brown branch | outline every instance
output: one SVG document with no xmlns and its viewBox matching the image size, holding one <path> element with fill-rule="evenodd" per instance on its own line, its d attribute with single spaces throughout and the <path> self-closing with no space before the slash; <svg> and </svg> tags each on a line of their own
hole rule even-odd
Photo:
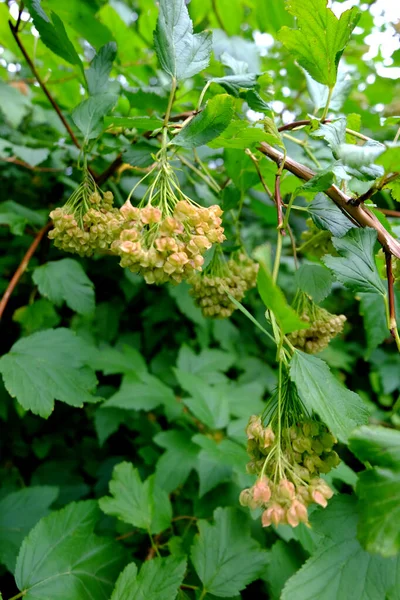
<svg viewBox="0 0 400 600">
<path fill-rule="evenodd" d="M 275 201 L 277 212 L 277 227 L 282 236 L 287 234 L 283 228 L 283 217 L 282 208 L 283 204 L 282 199 L 280 187 L 280 182 L 281 174 L 279 169 L 275 177 L 274 199 Z"/>
<path fill-rule="evenodd" d="M 312 120 L 306 119 L 308 120 L 301 120 L 288 123 L 279 127 L 278 128 L 278 132 L 282 132 L 295 129 L 299 127 L 302 127 L 310 124 Z M 328 123 L 332 121 L 329 119 L 324 120 L 320 122 L 323 123 Z"/>
<path fill-rule="evenodd" d="M 364 202 L 370 198 L 376 193 L 380 191 L 388 184 L 396 179 L 400 176 L 400 172 L 395 172 L 385 177 L 376 185 L 372 186 L 368 191 L 352 201 L 352 204 L 356 206 Z"/>
<path fill-rule="evenodd" d="M 395 329 L 397 329 L 395 309 L 394 285 L 394 281 L 392 265 L 392 256 L 389 252 L 385 252 L 386 270 L 388 285 L 388 294 L 389 316 L 389 328 L 393 338 L 396 339 Z"/>
<path fill-rule="evenodd" d="M 28 265 L 30 260 L 35 252 L 42 239 L 46 233 L 50 228 L 53 223 L 49 222 L 36 234 L 36 237 L 35 237 L 14 274 L 0 302 L 0 319 L 1 319 L 8 302 L 11 296 L 21 277 L 25 271 Z"/>
<path fill-rule="evenodd" d="M 400 218 L 400 211 L 399 211 L 388 209 L 381 208 L 377 207 L 377 210 L 387 216 Z"/>
<path fill-rule="evenodd" d="M 64 170 L 60 168 L 44 167 L 33 166 L 13 156 L 14 157 L 4 158 L 0 158 L 0 161 L 14 164 L 36 172 L 59 172 Z"/>
<path fill-rule="evenodd" d="M 347 217 L 361 227 L 369 227 L 373 228 L 377 231 L 378 239 L 386 251 L 400 259 L 400 244 L 384 227 L 373 213 L 365 205 L 356 206 L 352 206 L 351 202 L 352 198 L 343 193 L 338 187 L 334 185 L 324 192 L 342 211 Z M 284 157 L 283 153 L 263 141 L 259 147 L 259 151 L 279 165 L 284 161 L 283 167 L 301 179 L 307 181 L 314 177 L 315 173 L 307 167 L 290 158 Z"/>
</svg>

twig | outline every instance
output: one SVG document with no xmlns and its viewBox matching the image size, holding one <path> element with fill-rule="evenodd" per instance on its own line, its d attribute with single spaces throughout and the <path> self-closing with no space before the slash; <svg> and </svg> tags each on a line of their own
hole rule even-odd
<svg viewBox="0 0 400 600">
<path fill-rule="evenodd" d="M 367 192 L 356 198 L 352 200 L 352 205 L 357 206 L 361 204 L 373 196 L 377 192 L 381 191 L 385 186 L 399 177 L 400 177 L 400 172 L 395 172 L 381 179 L 380 182 L 370 188 Z"/>
<path fill-rule="evenodd" d="M 72 141 L 79 150 L 81 147 L 75 135 L 60 109 L 50 93 L 32 61 L 27 52 L 18 34 L 18 28 L 19 22 L 14 26 L 10 20 L 9 25 L 12 34 L 15 40 L 30 68 L 40 86 L 53 107 L 68 133 Z"/>
<path fill-rule="evenodd" d="M 50 228 L 52 224 L 51 222 L 48 222 L 37 234 L 27 251 L 22 260 L 19 266 L 15 272 L 0 302 L 0 319 L 1 319 L 8 302 L 11 296 L 21 277 L 25 271 L 28 265 L 30 260 L 35 252 L 42 239 L 46 233 Z"/>
<path fill-rule="evenodd" d="M 397 345 L 398 350 L 400 351 L 400 339 L 397 327 L 395 308 L 394 285 L 394 281 L 392 265 L 392 256 L 389 252 L 385 252 L 386 267 L 386 271 L 388 284 L 388 325 L 390 332 L 392 336 L 395 340 Z"/>
<path fill-rule="evenodd" d="M 280 188 L 280 182 L 281 174 L 279 169 L 276 175 L 275 180 L 274 199 L 276 204 L 278 229 L 282 235 L 287 234 L 283 228 L 283 218 L 282 207 L 283 203 Z"/>
<path fill-rule="evenodd" d="M 369 227 L 374 228 L 377 232 L 379 241 L 386 250 L 398 258 L 400 258 L 400 243 L 394 238 L 389 233 L 372 212 L 365 205 L 353 206 L 351 203 L 352 198 L 343 193 L 337 186 L 333 185 L 325 192 L 350 220 L 356 223 L 361 227 Z M 307 181 L 314 177 L 315 173 L 307 167 L 288 157 L 285 158 L 283 153 L 263 141 L 259 147 L 259 151 L 279 165 L 284 161 L 283 168 L 291 172 L 301 179 Z"/>
<path fill-rule="evenodd" d="M 102 184 L 114 174 L 123 163 L 123 155 L 121 152 L 108 167 L 101 173 L 95 177 L 95 180 L 98 185 Z"/>
<path fill-rule="evenodd" d="M 33 166 L 13 156 L 14 157 L 4 158 L 0 158 L 0 161 L 14 164 L 25 168 L 36 172 L 59 172 L 64 170 L 60 168 L 44 167 Z"/>
<path fill-rule="evenodd" d="M 273 200 L 273 196 L 272 192 L 267 185 L 259 167 L 258 160 L 248 147 L 247 149 L 246 147 L 245 153 L 249 156 L 253 163 L 257 172 L 257 174 L 264 189 L 267 195 Z"/>
<path fill-rule="evenodd" d="M 291 130 L 308 125 L 312 122 L 309 118 L 305 120 L 301 120 L 288 123 L 279 127 L 278 126 L 278 131 L 281 132 Z M 326 119 L 319 122 L 322 123 L 328 123 L 332 121 L 330 119 Z"/>
<path fill-rule="evenodd" d="M 389 209 L 379 208 L 377 206 L 377 210 L 387 216 L 400 218 L 400 211 L 393 210 Z"/>
<path fill-rule="evenodd" d="M 293 255 L 294 262 L 296 270 L 299 268 L 298 260 L 297 255 L 296 241 L 293 232 L 292 227 L 287 223 L 286 227 L 288 231 L 291 242 Z"/>
</svg>

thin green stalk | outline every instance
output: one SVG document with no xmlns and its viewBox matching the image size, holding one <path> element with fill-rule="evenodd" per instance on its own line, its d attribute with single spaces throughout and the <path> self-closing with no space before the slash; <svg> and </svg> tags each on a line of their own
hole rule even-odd
<svg viewBox="0 0 400 600">
<path fill-rule="evenodd" d="M 196 110 L 199 111 L 201 107 L 204 97 L 208 89 L 212 82 L 212 80 L 209 80 L 205 85 L 199 97 L 198 104 L 197 102 Z"/>
<path fill-rule="evenodd" d="M 207 591 L 204 587 L 200 596 L 199 600 L 203 600 L 207 594 Z"/>
<path fill-rule="evenodd" d="M 310 149 L 308 145 L 307 140 L 299 140 L 290 134 L 284 133 L 283 136 L 287 139 L 300 146 L 302 146 L 305 152 L 318 168 L 321 168 L 321 164 Z"/>
<path fill-rule="evenodd" d="M 283 236 L 282 236 L 280 231 L 278 231 L 276 252 L 272 275 L 273 282 L 276 283 L 278 275 L 281 257 L 283 241 Z"/>
<path fill-rule="evenodd" d="M 171 87 L 169 99 L 167 109 L 164 118 L 164 127 L 167 127 L 168 125 L 171 112 L 173 103 L 174 101 L 177 84 L 176 78 L 174 76 L 171 81 Z"/>
<path fill-rule="evenodd" d="M 219 185 L 201 159 L 196 149 L 195 148 L 193 152 L 196 160 L 204 172 L 212 182 L 215 186 L 215 188 L 221 191 L 221 189 Z"/>
<path fill-rule="evenodd" d="M 160 553 L 156 544 L 155 543 L 151 533 L 150 534 L 150 530 L 148 530 L 148 534 L 150 539 L 151 545 L 154 551 L 158 557 L 161 557 Z"/>
<path fill-rule="evenodd" d="M 19 600 L 17 599 L 21 598 L 26 595 L 27 591 L 28 590 L 25 590 L 21 592 L 9 599 L 10 600 Z"/>
<path fill-rule="evenodd" d="M 389 303 L 387 293 L 383 297 L 385 308 L 385 312 L 388 330 L 390 331 L 394 338 L 396 343 L 397 349 L 400 353 L 400 338 L 398 330 L 396 321 L 391 318 L 390 311 Z"/>
<path fill-rule="evenodd" d="M 400 127 L 399 127 L 394 138 L 393 143 L 397 143 L 398 140 L 400 136 Z"/>
<path fill-rule="evenodd" d="M 217 183 L 216 185 L 203 173 L 189 161 L 183 156 L 179 156 L 179 160 L 189 168 L 195 173 L 212 189 L 217 193 L 221 192 L 220 191 L 220 188 Z"/>
<path fill-rule="evenodd" d="M 325 120 L 328 114 L 330 103 L 332 96 L 333 91 L 333 87 L 330 87 L 328 91 L 328 95 L 326 104 L 321 117 L 321 122 Z"/>
</svg>

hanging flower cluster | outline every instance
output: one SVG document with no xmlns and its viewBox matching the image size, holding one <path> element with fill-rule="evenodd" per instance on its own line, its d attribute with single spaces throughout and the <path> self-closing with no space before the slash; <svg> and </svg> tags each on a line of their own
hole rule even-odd
<svg viewBox="0 0 400 600">
<path fill-rule="evenodd" d="M 258 266 L 243 250 L 234 253 L 227 262 L 224 258 L 222 252 L 216 249 L 213 259 L 203 273 L 194 275 L 190 281 L 192 287 L 190 291 L 205 317 L 222 318 L 229 317 L 236 308 L 235 304 L 229 299 L 228 292 L 236 301 L 241 301 L 248 290 L 256 286 Z"/>
<path fill-rule="evenodd" d="M 346 319 L 345 315 L 334 315 L 315 304 L 309 296 L 302 292 L 298 292 L 293 303 L 293 307 L 303 321 L 310 323 L 309 328 L 292 332 L 288 337 L 292 345 L 299 349 L 311 354 L 317 353 L 326 348 L 332 339 L 337 335 L 342 332 Z"/>
<path fill-rule="evenodd" d="M 56 209 L 50 213 L 50 217 L 53 221 L 54 228 L 49 232 L 48 237 L 53 240 L 55 246 L 67 252 L 76 253 L 82 256 L 92 256 L 95 252 L 108 250 L 114 240 L 118 237 L 121 230 L 123 221 L 118 209 L 113 208 L 113 194 L 109 192 L 102 193 L 97 187 L 94 181 L 89 173 L 86 173 L 83 181 L 64 206 Z"/>
<path fill-rule="evenodd" d="M 282 431 L 280 438 L 278 430 L 271 426 L 264 427 L 260 416 L 252 416 L 246 430 L 248 441 L 247 450 L 251 460 L 248 464 L 248 472 L 258 475 L 256 483 L 250 488 L 242 491 L 240 495 L 240 503 L 252 509 L 262 508 L 262 524 L 266 527 L 271 525 L 286 524 L 296 527 L 301 522 L 308 524 L 308 506 L 313 503 L 326 507 L 328 501 L 334 493 L 324 480 L 320 478 L 320 473 L 326 473 L 339 464 L 340 460 L 333 448 L 336 440 L 323 424 L 311 419 L 305 419 Z"/>
</svg>

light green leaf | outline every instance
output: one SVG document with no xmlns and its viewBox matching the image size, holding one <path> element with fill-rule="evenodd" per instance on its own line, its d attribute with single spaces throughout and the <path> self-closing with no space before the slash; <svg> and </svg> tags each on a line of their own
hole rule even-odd
<svg viewBox="0 0 400 600">
<path fill-rule="evenodd" d="M 208 144 L 212 148 L 219 148 L 244 149 L 248 147 L 251 147 L 263 141 L 268 143 L 277 144 L 276 140 L 274 136 L 265 132 L 262 128 L 254 126 L 245 121 L 239 120 L 232 120 L 228 126 L 219 137 L 216 138 Z"/>
<path fill-rule="evenodd" d="M 154 475 L 142 483 L 138 470 L 134 468 L 132 464 L 127 462 L 123 462 L 114 467 L 113 476 L 109 484 L 111 496 L 104 497 L 99 500 L 99 504 L 102 511 L 136 527 L 155 533 L 159 533 L 168 528 L 172 517 L 172 508 L 167 493 L 154 485 Z"/>
<path fill-rule="evenodd" d="M 323 257 L 323 261 L 326 265 L 333 273 L 338 280 L 351 290 L 357 293 L 378 293 L 384 297 L 386 294 L 386 290 L 375 263 L 374 258 L 374 247 L 377 237 L 376 231 L 370 228 L 358 229 L 360 228 L 353 228 L 343 238 L 333 238 L 332 242 L 340 257 L 335 257 L 328 255 Z"/>
<path fill-rule="evenodd" d="M 112 115 L 104 119 L 104 123 L 107 128 L 111 127 L 142 130 L 149 131 L 162 127 L 163 121 L 157 117 L 142 116 L 132 117 L 121 117 Z"/>
<path fill-rule="evenodd" d="M 219 597 L 235 596 L 249 584 L 260 576 L 267 563 L 267 553 L 260 548 L 259 544 L 252 539 L 250 535 L 246 517 L 241 513 L 232 508 L 218 508 L 214 513 L 215 525 L 202 520 L 198 521 L 199 533 L 196 537 L 191 550 L 191 555 L 193 564 L 205 590 L 209 593 Z"/>
<path fill-rule="evenodd" d="M 90 97 L 79 104 L 74 110 L 72 114 L 72 118 L 75 124 L 84 136 L 85 141 L 95 138 L 100 134 L 103 128 L 103 118 L 115 105 L 119 97 L 113 94 L 106 93 Z"/>
<path fill-rule="evenodd" d="M 368 413 L 360 397 L 355 393 L 345 388 L 337 378 L 333 375 L 325 362 L 315 356 L 306 354 L 296 349 L 290 364 L 290 378 L 296 385 L 300 397 L 306 408 L 317 413 L 333 434 L 341 440 L 346 441 L 351 432 L 358 426 L 366 422 L 368 418 Z"/>
<path fill-rule="evenodd" d="M 198 419 L 208 427 L 212 429 L 218 429 L 226 427 L 229 421 L 229 394 L 227 384 L 218 384 L 214 386 L 208 385 L 202 377 L 176 369 L 174 369 L 175 374 L 181 387 L 192 397 L 188 399 L 183 399 L 185 404 Z"/>
<path fill-rule="evenodd" d="M 18 308 L 14 313 L 12 319 L 16 322 L 20 324 L 24 335 L 30 335 L 38 331 L 55 327 L 59 324 L 61 319 L 51 302 L 44 298 L 40 298 L 31 304 Z"/>
<path fill-rule="evenodd" d="M 109 77 L 117 52 L 117 47 L 115 42 L 109 42 L 101 48 L 92 61 L 90 67 L 85 73 L 89 94 L 93 96 L 106 93 L 109 85 Z"/>
<path fill-rule="evenodd" d="M 374 600 L 380 598 L 387 598 L 386 594 L 394 585 L 398 568 L 398 561 L 394 559 L 384 559 L 378 556 L 372 556 L 363 550 L 355 536 L 357 524 L 357 508 L 353 498 L 344 494 L 331 500 L 326 510 L 316 511 L 310 518 L 313 529 L 325 535 L 316 550 L 303 566 L 285 585 L 281 600 L 339 600 Z"/>
<path fill-rule="evenodd" d="M 339 111 L 342 107 L 345 101 L 348 96 L 353 85 L 352 79 L 349 72 L 339 68 L 337 79 L 331 98 L 329 108 L 333 111 Z M 305 71 L 305 75 L 307 83 L 307 88 L 314 105 L 314 109 L 318 111 L 320 109 L 325 107 L 328 97 L 328 87 L 317 82 Z"/>
<path fill-rule="evenodd" d="M 257 279 L 257 286 L 261 297 L 267 309 L 273 313 L 282 329 L 284 333 L 289 333 L 296 330 L 307 328 L 309 325 L 301 320 L 293 308 L 289 306 L 282 291 L 273 281 L 271 276 L 261 262 Z"/>
<path fill-rule="evenodd" d="M 88 343 L 68 329 L 60 328 L 58 329 L 42 331 L 21 339 L 14 344 L 9 352 L 0 359 L 0 371 L 3 377 L 5 386 L 12 397 L 16 397 L 18 401 L 25 409 L 46 418 L 53 412 L 55 398 L 73 406 L 82 406 L 84 402 L 89 402 L 94 399 L 90 392 L 95 389 L 97 381 L 93 372 L 85 366 L 93 353 L 93 349 Z"/>
<path fill-rule="evenodd" d="M 186 148 L 194 148 L 206 144 L 221 134 L 229 124 L 233 116 L 234 109 L 232 96 L 221 94 L 214 97 L 208 101 L 204 109 L 189 122 L 178 134 L 173 140 L 173 144 Z"/>
<path fill-rule="evenodd" d="M 318 193 L 308 207 L 308 210 L 314 223 L 322 230 L 330 231 L 335 237 L 341 237 L 347 233 L 351 229 L 355 227 L 353 224 L 332 201 L 324 194 Z"/>
<path fill-rule="evenodd" d="M 333 278 L 328 270 L 320 265 L 312 264 L 303 264 L 296 272 L 296 283 L 301 290 L 313 298 L 313 299 L 317 304 L 326 298 L 330 292 L 333 282 Z"/>
<path fill-rule="evenodd" d="M 290 29 L 285 25 L 278 34 L 278 38 L 298 61 L 310 74 L 315 80 L 333 89 L 336 82 L 338 66 L 340 59 L 360 16 L 359 10 L 355 7 L 342 13 L 339 20 L 331 10 L 327 8 L 327 0 L 311 0 L 306 3 L 301 0 L 287 0 L 286 5 L 287 9 L 297 20 L 298 29 Z"/>
<path fill-rule="evenodd" d="M 58 488 L 47 486 L 31 486 L 9 494 L 0 500 L 0 563 L 6 566 L 10 572 L 14 572 L 17 557 L 19 549 L 23 540 L 32 528 L 40 519 L 48 514 L 49 508 L 58 496 Z"/>
<path fill-rule="evenodd" d="M 364 471 L 359 476 L 359 482 L 357 486 L 357 492 L 360 502 L 360 518 L 358 536 L 362 544 L 368 552 L 377 553 L 385 557 L 397 556 L 400 548 L 400 471 L 398 462 L 398 470 L 378 467 Z M 400 438 L 400 433 L 397 433 Z"/>
<path fill-rule="evenodd" d="M 72 65 L 77 65 L 83 73 L 83 66 L 81 60 L 67 34 L 63 22 L 55 12 L 51 12 L 51 20 L 47 15 L 43 9 L 40 0 L 30 0 L 26 3 L 33 20 L 33 22 L 40 35 L 42 41 L 53 53 L 59 56 Z"/>
<path fill-rule="evenodd" d="M 373 141 L 367 142 L 362 146 L 346 143 L 340 144 L 337 149 L 337 157 L 341 160 L 343 164 L 353 168 L 367 167 L 374 163 L 379 156 L 384 152 L 385 148 L 383 144 Z"/>
<path fill-rule="evenodd" d="M 176 399 L 172 389 L 165 385 L 161 380 L 154 376 L 143 372 L 139 372 L 134 375 L 126 375 L 119 390 L 108 399 L 102 406 L 109 408 L 111 407 L 129 410 L 152 410 L 161 404 L 176 404 Z"/>
<path fill-rule="evenodd" d="M 87 276 L 81 265 L 75 260 L 68 258 L 55 261 L 48 262 L 34 270 L 32 277 L 33 281 L 38 287 L 40 294 L 45 297 L 58 306 L 65 302 L 71 309 L 80 314 L 92 314 L 95 308 L 95 297 L 93 284 Z"/>
<path fill-rule="evenodd" d="M 159 16 L 154 34 L 154 43 L 157 55 L 163 70 L 178 81 L 192 77 L 207 67 L 210 59 L 212 42 L 211 33 L 206 31 L 201 33 L 193 34 L 193 25 L 184 0 L 159 0 Z"/>
<path fill-rule="evenodd" d="M 165 449 L 165 451 L 157 462 L 155 474 L 155 484 L 164 490 L 168 493 L 172 492 L 180 486 L 184 484 L 191 471 L 195 466 L 199 450 L 197 446 L 192 443 L 190 434 L 179 430 L 162 431 L 153 438 L 155 443 Z"/>
<path fill-rule="evenodd" d="M 118 579 L 111 600 L 174 600 L 177 596 L 178 590 L 183 580 L 186 569 L 186 559 L 171 556 L 164 558 L 155 558 L 150 561 L 144 562 L 138 574 L 135 562 L 128 565 L 121 574 Z"/>
<path fill-rule="evenodd" d="M 388 147 L 385 151 L 376 161 L 376 163 L 383 166 L 386 173 L 397 172 L 399 171 L 400 159 L 400 145 L 393 145 Z"/>
<path fill-rule="evenodd" d="M 346 137 L 346 125 L 347 125 L 345 117 L 341 117 L 331 122 L 320 124 L 319 128 L 311 133 L 312 137 L 321 138 L 325 140 L 331 149 L 334 157 L 338 159 L 338 150 L 340 145 L 344 144 Z"/>
<path fill-rule="evenodd" d="M 92 532 L 100 514 L 95 500 L 70 504 L 62 510 L 54 512 L 40 521 L 24 540 L 18 557 L 15 576 L 17 585 L 26 600 L 43 600 L 47 598 L 54 600 L 104 600 L 109 598 L 116 578 L 124 563 L 124 549 L 111 538 L 100 538 Z"/>
</svg>

